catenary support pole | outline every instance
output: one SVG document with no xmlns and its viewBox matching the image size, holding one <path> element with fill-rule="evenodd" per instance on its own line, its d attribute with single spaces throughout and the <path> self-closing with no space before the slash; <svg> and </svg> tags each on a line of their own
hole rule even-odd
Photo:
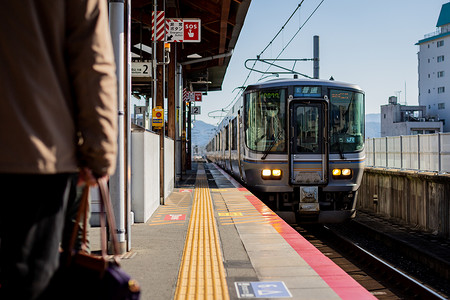
<svg viewBox="0 0 450 300">
<path fill-rule="evenodd" d="M 313 77 L 315 79 L 319 79 L 319 35 L 318 37 L 317 35 L 313 37 L 313 63 L 314 61 Z"/>
</svg>

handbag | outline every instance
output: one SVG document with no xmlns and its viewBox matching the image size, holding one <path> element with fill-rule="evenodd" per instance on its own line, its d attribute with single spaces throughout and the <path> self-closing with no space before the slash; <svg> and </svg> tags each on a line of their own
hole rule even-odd
<svg viewBox="0 0 450 300">
<path fill-rule="evenodd" d="M 86 228 L 88 223 L 87 216 L 89 201 L 89 186 L 84 188 L 77 216 L 75 225 L 73 229 L 69 247 L 61 254 L 61 265 L 53 279 L 48 294 L 44 299 L 64 299 L 73 300 L 77 299 L 116 300 L 138 300 L 140 297 L 140 288 L 138 283 L 134 280 L 120 267 L 119 258 L 119 247 L 116 234 L 111 235 L 113 254 L 113 258 L 108 258 L 107 253 L 107 235 L 105 218 L 107 222 L 111 233 L 115 233 L 116 230 L 112 208 L 108 189 L 106 179 L 98 179 L 97 182 L 99 187 L 101 204 L 100 219 L 101 243 L 101 255 L 96 255 L 89 253 L 83 245 L 86 245 L 87 237 Z M 80 225 L 81 216 L 83 216 L 82 227 L 82 249 L 78 251 L 74 251 L 74 247 Z"/>
</svg>

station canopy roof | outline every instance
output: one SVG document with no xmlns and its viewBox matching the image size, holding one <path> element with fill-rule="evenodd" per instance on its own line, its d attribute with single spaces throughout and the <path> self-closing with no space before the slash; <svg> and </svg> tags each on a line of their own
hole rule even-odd
<svg viewBox="0 0 450 300">
<path fill-rule="evenodd" d="M 201 19 L 201 43 L 177 43 L 177 58 L 179 63 L 183 64 L 183 75 L 188 87 L 191 83 L 195 91 L 214 91 L 221 90 L 227 67 L 231 58 L 231 54 L 236 44 L 248 10 L 251 0 L 165 0 L 165 18 L 192 18 Z M 153 0 L 132 0 L 131 5 L 132 15 L 131 34 L 131 44 L 134 55 L 147 60 L 151 59 L 150 48 L 153 42 L 151 36 L 152 12 L 154 8 Z M 158 0 L 158 10 L 162 10 L 162 1 Z M 222 54 L 221 58 L 212 59 L 213 57 Z M 144 46 L 134 47 L 141 44 Z"/>
</svg>

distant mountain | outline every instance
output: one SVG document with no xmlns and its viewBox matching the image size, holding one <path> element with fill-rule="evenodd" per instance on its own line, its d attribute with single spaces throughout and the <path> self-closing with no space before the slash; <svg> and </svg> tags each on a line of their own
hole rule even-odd
<svg viewBox="0 0 450 300">
<path fill-rule="evenodd" d="M 192 136 L 192 145 L 193 147 L 198 146 L 198 148 L 202 148 L 205 147 L 212 137 L 215 135 L 217 127 L 213 125 L 206 123 L 202 121 L 197 120 L 193 123 L 193 127 L 191 132 Z"/>
<path fill-rule="evenodd" d="M 365 135 L 366 138 L 371 138 L 380 137 L 381 135 L 381 125 L 380 114 L 366 114 Z"/>
</svg>

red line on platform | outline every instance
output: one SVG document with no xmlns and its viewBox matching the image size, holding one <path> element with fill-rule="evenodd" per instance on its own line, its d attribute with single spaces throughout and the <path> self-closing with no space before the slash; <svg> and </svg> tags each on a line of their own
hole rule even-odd
<svg viewBox="0 0 450 300">
<path fill-rule="evenodd" d="M 349 275 L 324 255 L 293 228 L 287 224 L 284 220 L 277 216 L 277 217 L 268 220 L 278 232 L 291 246 L 315 271 L 342 299 L 347 299 L 351 300 L 358 299 L 377 299 L 373 295 L 358 283 Z M 255 196 L 253 195 L 247 195 L 246 197 L 261 214 L 266 214 L 270 209 Z"/>
</svg>

